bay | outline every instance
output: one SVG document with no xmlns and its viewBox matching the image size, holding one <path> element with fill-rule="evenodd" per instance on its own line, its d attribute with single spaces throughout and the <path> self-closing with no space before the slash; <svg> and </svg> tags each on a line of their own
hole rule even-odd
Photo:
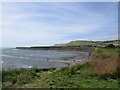
<svg viewBox="0 0 120 90">
<path fill-rule="evenodd" d="M 2 56 L 1 54 L 2 59 L 1 61 L 2 65 L 2 69 L 10 69 L 25 68 L 30 68 L 34 67 L 41 68 L 49 68 L 56 67 L 54 68 L 61 67 L 67 67 L 68 65 L 68 64 L 61 62 L 50 62 L 47 60 L 61 60 L 63 56 L 64 57 L 75 56 L 76 54 L 76 53 L 65 51 L 61 51 L 45 50 L 29 50 L 23 49 L 7 48 L 3 48 L 2 51 Z"/>
</svg>

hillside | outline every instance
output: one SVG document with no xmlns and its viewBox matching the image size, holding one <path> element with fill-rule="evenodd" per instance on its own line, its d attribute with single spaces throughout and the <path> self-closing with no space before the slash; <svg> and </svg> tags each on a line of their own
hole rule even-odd
<svg viewBox="0 0 120 90">
<path fill-rule="evenodd" d="M 116 46 L 119 46 L 120 44 L 120 40 L 116 40 L 106 41 L 88 41 L 76 40 L 78 41 L 73 41 L 63 44 L 55 44 L 55 46 L 95 46 L 99 47 L 106 46 L 110 44 L 112 44 Z"/>
</svg>

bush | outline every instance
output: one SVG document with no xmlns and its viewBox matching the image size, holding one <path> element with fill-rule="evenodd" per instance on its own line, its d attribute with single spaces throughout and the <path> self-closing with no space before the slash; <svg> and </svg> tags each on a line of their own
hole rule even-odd
<svg viewBox="0 0 120 90">
<path fill-rule="evenodd" d="M 75 66 L 72 66 L 68 68 L 68 73 L 73 75 L 73 73 L 74 75 L 77 69 Z"/>
<path fill-rule="evenodd" d="M 20 74 L 17 79 L 17 83 L 21 84 L 25 84 L 31 82 L 32 79 L 31 76 L 30 76 L 26 74 Z"/>
<path fill-rule="evenodd" d="M 108 48 L 114 48 L 116 47 L 112 44 L 109 44 L 105 47 Z"/>
<path fill-rule="evenodd" d="M 76 73 L 76 71 L 84 69 L 85 71 L 87 69 L 88 71 L 89 65 L 90 67 L 89 63 L 85 63 L 85 64 L 80 65 L 82 64 L 77 64 L 73 66 L 67 68 L 67 72 L 70 74 L 72 74 L 72 75 Z"/>
</svg>

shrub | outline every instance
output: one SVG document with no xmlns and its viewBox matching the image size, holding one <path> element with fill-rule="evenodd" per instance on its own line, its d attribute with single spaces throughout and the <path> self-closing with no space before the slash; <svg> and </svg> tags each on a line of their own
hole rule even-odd
<svg viewBox="0 0 120 90">
<path fill-rule="evenodd" d="M 74 75 L 77 69 L 76 66 L 72 66 L 68 68 L 68 73 L 73 75 L 73 73 Z"/>
<path fill-rule="evenodd" d="M 112 44 L 109 44 L 105 47 L 108 48 L 114 48 L 116 47 Z"/>
<path fill-rule="evenodd" d="M 32 79 L 29 75 L 25 74 L 20 74 L 17 79 L 17 83 L 21 84 L 25 84 L 32 81 L 30 80 Z"/>
<path fill-rule="evenodd" d="M 84 69 L 85 71 L 87 68 L 87 71 L 89 67 L 89 63 L 85 62 L 87 63 L 80 65 L 82 64 L 77 64 L 73 66 L 67 68 L 67 72 L 70 74 L 72 74 L 72 75 L 76 73 L 76 71 Z"/>
</svg>

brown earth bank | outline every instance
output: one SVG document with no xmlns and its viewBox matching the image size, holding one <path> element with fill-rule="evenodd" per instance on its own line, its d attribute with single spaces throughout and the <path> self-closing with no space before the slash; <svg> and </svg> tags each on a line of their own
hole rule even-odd
<svg viewBox="0 0 120 90">
<path fill-rule="evenodd" d="M 115 55 L 117 56 L 112 56 L 106 59 L 101 59 L 97 58 L 90 61 L 89 62 L 90 66 L 91 64 L 91 68 L 92 72 L 99 74 L 118 74 L 120 77 L 120 71 L 119 62 L 119 58 L 120 56 Z"/>
<path fill-rule="evenodd" d="M 119 49 L 115 48 L 117 49 L 105 48 L 94 48 L 94 50 L 93 48 L 89 54 L 89 62 L 88 62 L 90 65 L 91 70 L 93 73 L 105 75 L 106 74 L 107 75 L 108 74 L 118 76 L 120 76 L 120 67 L 119 63 L 120 65 L 119 57 L 120 59 Z"/>
</svg>

